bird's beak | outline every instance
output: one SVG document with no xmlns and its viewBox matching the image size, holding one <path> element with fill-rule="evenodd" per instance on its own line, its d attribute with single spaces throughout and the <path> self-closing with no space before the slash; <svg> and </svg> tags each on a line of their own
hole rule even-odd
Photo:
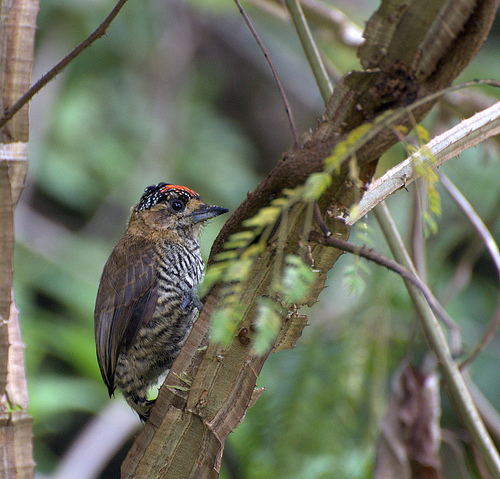
<svg viewBox="0 0 500 479">
<path fill-rule="evenodd" d="M 216 206 L 207 205 L 203 205 L 197 210 L 192 213 L 192 219 L 193 223 L 202 222 L 219 215 L 228 212 L 228 209 L 222 207 Z"/>
</svg>

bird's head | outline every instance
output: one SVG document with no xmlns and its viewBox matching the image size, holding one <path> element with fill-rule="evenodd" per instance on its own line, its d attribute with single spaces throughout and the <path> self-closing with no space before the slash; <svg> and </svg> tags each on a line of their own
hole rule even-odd
<svg viewBox="0 0 500 479">
<path fill-rule="evenodd" d="M 129 232 L 158 235 L 166 239 L 176 240 L 183 237 L 198 237 L 202 225 L 205 221 L 228 211 L 224 208 L 205 204 L 197 193 L 187 187 L 163 183 L 147 187 L 139 202 L 132 210 L 128 228 Z"/>
</svg>

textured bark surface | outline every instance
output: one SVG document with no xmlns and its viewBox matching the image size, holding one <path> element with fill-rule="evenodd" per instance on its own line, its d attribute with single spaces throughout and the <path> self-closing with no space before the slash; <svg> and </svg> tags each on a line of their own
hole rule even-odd
<svg viewBox="0 0 500 479">
<path fill-rule="evenodd" d="M 292 188 L 303 183 L 311 173 L 322 171 L 324 162 L 335 146 L 357 127 L 373 120 L 383 112 L 410 105 L 414 101 L 451 84 L 477 52 L 489 32 L 497 7 L 497 1 L 461 2 L 458 11 L 454 0 L 435 2 L 432 9 L 426 1 L 386 1 L 367 24 L 366 42 L 359 52 L 364 70 L 348 73 L 337 85 L 318 127 L 300 148 L 287 151 L 268 177 L 251 193 L 230 218 L 214 243 L 211 260 L 231 234 L 241 230 L 243 221 L 253 215 L 281 194 L 283 188 Z M 225 438 L 242 420 L 248 407 L 256 397 L 255 383 L 267 356 L 256 357 L 251 354 L 251 341 L 240 341 L 237 336 L 224 351 L 218 344 L 208 344 L 207 334 L 210 318 L 219 305 L 220 283 L 211 292 L 187 342 L 160 391 L 159 397 L 150 419 L 137 439 L 122 466 L 123 478 L 168 477 L 201 478 L 218 477 Z M 267 251 L 260 255 L 246 284 L 242 302 L 250 306 L 240 326 L 250 331 L 255 312 L 254 301 L 268 291 L 275 257 L 274 238 L 270 238 Z M 349 178 L 349 168 L 344 164 L 320 202 L 320 210 L 334 209 L 342 211 L 360 199 L 361 192 Z M 379 156 L 398 141 L 391 128 L 387 128 L 355 153 L 361 181 L 369 181 Z M 328 271 L 339 257 L 339 251 L 310 243 L 314 267 L 319 270 L 317 281 L 306 302 L 312 305 L 321 290 Z M 301 247 L 299 241 L 303 226 L 304 208 L 297 204 L 289 213 L 285 252 L 297 253 Z M 280 343 L 293 347 L 305 323 L 303 318 L 290 313 L 285 322 Z M 329 226 L 340 238 L 347 239 L 350 230 L 338 219 L 332 218 Z M 411 112 L 417 122 L 422 120 L 433 105 L 427 104 Z M 397 123 L 411 126 L 413 120 L 406 115 Z M 194 378 L 189 388 L 183 378 Z"/>
<path fill-rule="evenodd" d="M 39 8 L 39 0 L 13 0 L 0 2 L 0 83 L 1 87 L 0 108 L 2 112 L 14 104 L 30 86 L 34 47 L 36 24 L 36 20 Z M 0 142 L 7 143 L 19 141 L 27 142 L 29 134 L 29 111 L 27 103 L 0 132 Z"/>
<path fill-rule="evenodd" d="M 0 322 L 0 395 L 4 395 L 7 379 L 8 351 L 8 321 L 10 312 L 12 280 L 13 270 L 12 264 L 13 246 L 13 211 L 12 198 L 10 192 L 10 185 L 7 161 L 0 161 Z"/>
<path fill-rule="evenodd" d="M 12 258 L 14 239 L 14 209 L 23 186 L 27 168 L 26 143 L 28 139 L 29 117 L 28 104 L 18 112 L 18 114 L 0 130 L 0 394 L 0 453 L 2 460 L 0 467 L 0 476 L 4 478 L 31 478 L 34 474 L 34 465 L 32 447 L 32 418 L 26 413 L 27 403 L 27 389 L 24 365 L 24 349 L 19 328 L 18 313 L 12 297 Z M 2 111 L 13 105 L 29 87 L 31 72 L 38 5 L 38 0 L 14 0 L 0 2 L 0 106 Z"/>
</svg>

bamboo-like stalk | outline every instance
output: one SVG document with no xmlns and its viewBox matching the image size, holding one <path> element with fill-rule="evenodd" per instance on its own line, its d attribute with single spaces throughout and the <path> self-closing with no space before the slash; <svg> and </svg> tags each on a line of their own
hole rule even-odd
<svg viewBox="0 0 500 479">
<path fill-rule="evenodd" d="M 316 45 L 304 14 L 298 0 L 284 0 L 289 11 L 297 33 L 321 94 L 324 102 L 326 105 L 332 94 L 333 88 L 319 51 Z"/>
<path fill-rule="evenodd" d="M 29 129 L 29 113 L 27 103 L 17 113 L 10 123 L 0 128 L 0 347 L 0 454 L 2 458 L 0 466 L 0 477 L 9 479 L 32 478 L 34 474 L 34 465 L 32 446 L 32 419 L 27 413 L 28 397 L 24 361 L 24 350 L 19 325 L 18 311 L 15 305 L 12 293 L 12 258 L 14 239 L 14 209 L 23 186 L 27 168 L 27 144 Z M 13 0 L 9 2 L 0 2 L 0 106 L 2 112 L 8 109 L 30 85 L 38 7 L 38 0 Z"/>
</svg>

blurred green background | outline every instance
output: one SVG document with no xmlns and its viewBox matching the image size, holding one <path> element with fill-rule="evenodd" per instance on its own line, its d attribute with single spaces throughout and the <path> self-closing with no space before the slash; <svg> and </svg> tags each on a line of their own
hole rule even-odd
<svg viewBox="0 0 500 479">
<path fill-rule="evenodd" d="M 281 101 L 266 63 L 231 0 L 129 0 L 104 36 L 70 65 L 31 103 L 30 162 L 26 186 L 16 212 L 15 295 L 20 309 L 30 397 L 29 413 L 34 417 L 35 449 L 38 477 L 54 477 L 70 447 L 92 419 L 106 417 L 111 404 L 122 404 L 121 396 L 110 402 L 95 359 L 93 332 L 93 306 L 102 268 L 111 250 L 124 231 L 130 207 L 137 202 L 145 186 L 162 181 L 186 185 L 199 192 L 205 201 L 234 210 L 293 143 Z M 294 350 L 272 354 L 257 383 L 267 389 L 226 443 L 222 477 L 247 479 L 286 478 L 371 478 L 379 423 L 385 413 L 392 375 L 407 357 L 419 365 L 426 347 L 401 279 L 370 265 L 361 269 L 353 258 L 345 256 L 336 264 L 318 304 L 307 313 L 310 323 Z M 291 102 L 299 133 L 314 127 L 324 107 L 291 23 L 248 2 L 245 7 L 269 52 Z M 40 0 L 34 81 L 96 28 L 115 4 L 109 1 Z M 478 146 L 442 168 L 458 184 L 499 239 L 500 168 L 498 148 L 494 144 Z M 487 327 L 498 297 L 497 274 L 487 254 L 479 255 L 471 282 L 445 305 L 463 332 L 466 349 L 472 349 Z M 443 192 L 443 215 L 438 219 L 439 233 L 428 240 L 429 283 L 439 298 L 444 296 L 458 263 L 470 255 L 467 249 L 474 237 L 470 226 Z M 500 408 L 499 340 L 497 336 L 470 368 L 473 378 L 496 408 Z M 496 23 L 484 48 L 460 79 L 500 78 L 499 45 L 500 24 Z M 333 71 L 340 75 L 358 66 L 355 49 L 342 45 L 324 28 L 314 29 Z M 425 123 L 433 135 L 458 122 L 463 113 L 460 97 L 433 112 Z M 325 2 L 347 14 L 354 23 L 362 26 L 379 4 L 371 0 Z M 413 192 L 399 191 L 388 203 L 405 235 L 410 226 Z M 352 240 L 368 241 L 384 254 L 390 255 L 371 216 L 351 234 Z M 457 438 L 464 439 L 462 427 L 448 401 L 444 400 L 442 426 Z M 208 224 L 201 239 L 204 258 L 225 217 Z M 141 423 L 123 407 L 116 424 L 108 423 L 107 435 L 117 434 L 117 423 L 126 419 L 137 432 Z M 114 479 L 129 442 L 100 475 Z M 396 147 L 382 160 L 381 169 L 405 159 L 403 147 Z M 449 477 L 477 477 L 473 467 L 452 473 Z M 79 450 L 90 463 L 96 450 Z M 361 284 L 356 293 L 348 287 Z M 499 95 L 490 89 L 484 94 Z"/>
</svg>

